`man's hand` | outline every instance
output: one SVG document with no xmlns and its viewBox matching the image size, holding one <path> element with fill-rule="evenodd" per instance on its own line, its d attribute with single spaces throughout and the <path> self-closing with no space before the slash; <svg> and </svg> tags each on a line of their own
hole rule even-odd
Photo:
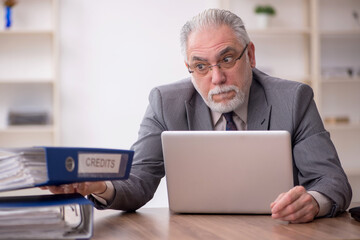
<svg viewBox="0 0 360 240">
<path fill-rule="evenodd" d="M 48 190 L 53 193 L 56 194 L 61 194 L 76 193 L 76 192 L 81 194 L 84 196 L 94 193 L 95 194 L 100 194 L 106 191 L 107 187 L 105 182 L 101 181 L 97 182 L 85 182 L 69 184 L 62 185 L 58 186 L 55 186 L 39 187 L 44 190 Z"/>
<path fill-rule="evenodd" d="M 281 193 L 274 202 L 270 205 L 272 213 L 272 218 L 290 222 L 293 223 L 304 223 L 312 221 L 319 211 L 319 206 L 316 200 L 307 192 L 303 186 L 297 186 L 285 193 Z"/>
</svg>

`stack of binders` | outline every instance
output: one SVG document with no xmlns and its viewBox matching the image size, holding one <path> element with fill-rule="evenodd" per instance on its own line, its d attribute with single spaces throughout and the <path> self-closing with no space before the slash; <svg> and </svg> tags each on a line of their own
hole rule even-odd
<svg viewBox="0 0 360 240">
<path fill-rule="evenodd" d="M 0 191 L 5 191 L 43 186 L 57 185 L 88 181 L 123 180 L 129 177 L 134 152 L 129 150 L 90 148 L 44 147 L 36 147 L 32 148 L 24 148 L 0 149 Z M 91 239 L 93 232 L 93 203 L 79 194 L 58 194 L 56 195 L 0 197 L 0 239 Z"/>
</svg>

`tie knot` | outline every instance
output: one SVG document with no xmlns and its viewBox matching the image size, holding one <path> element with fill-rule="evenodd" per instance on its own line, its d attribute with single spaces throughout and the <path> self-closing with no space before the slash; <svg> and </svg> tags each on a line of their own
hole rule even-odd
<svg viewBox="0 0 360 240">
<path fill-rule="evenodd" d="M 233 111 L 227 113 L 223 113 L 223 115 L 226 120 L 226 129 L 227 131 L 232 130 L 237 130 L 237 128 L 233 119 Z"/>
<path fill-rule="evenodd" d="M 233 122 L 233 111 L 225 113 L 223 113 L 223 115 L 227 122 Z"/>
</svg>

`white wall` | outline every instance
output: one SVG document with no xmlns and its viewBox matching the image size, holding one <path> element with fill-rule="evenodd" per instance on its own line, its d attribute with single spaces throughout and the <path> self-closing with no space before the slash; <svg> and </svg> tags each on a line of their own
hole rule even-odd
<svg viewBox="0 0 360 240">
<path fill-rule="evenodd" d="M 217 6 L 217 0 L 184 0 L 180 1 L 158 0 L 154 1 L 140 0 L 105 0 L 101 1 L 89 0 L 60 0 L 60 69 L 61 99 L 61 145 L 68 146 L 74 146 L 116 148 L 128 149 L 136 139 L 139 125 L 147 105 L 147 98 L 151 88 L 158 85 L 172 82 L 188 76 L 179 47 L 179 32 L 183 24 L 194 15 L 206 8 Z M 158 190 L 155 197 L 147 206 L 167 206 L 166 187 L 163 180 Z"/>
</svg>

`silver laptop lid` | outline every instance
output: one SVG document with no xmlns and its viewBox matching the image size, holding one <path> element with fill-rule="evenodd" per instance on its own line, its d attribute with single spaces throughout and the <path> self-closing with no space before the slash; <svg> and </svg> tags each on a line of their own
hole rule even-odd
<svg viewBox="0 0 360 240">
<path fill-rule="evenodd" d="M 175 212 L 190 213 L 239 213 L 262 214 L 270 213 L 270 204 L 280 193 L 288 191 L 293 185 L 292 155 L 290 135 L 287 131 L 167 131 L 162 133 L 162 142 L 169 202 L 169 209 Z"/>
</svg>

